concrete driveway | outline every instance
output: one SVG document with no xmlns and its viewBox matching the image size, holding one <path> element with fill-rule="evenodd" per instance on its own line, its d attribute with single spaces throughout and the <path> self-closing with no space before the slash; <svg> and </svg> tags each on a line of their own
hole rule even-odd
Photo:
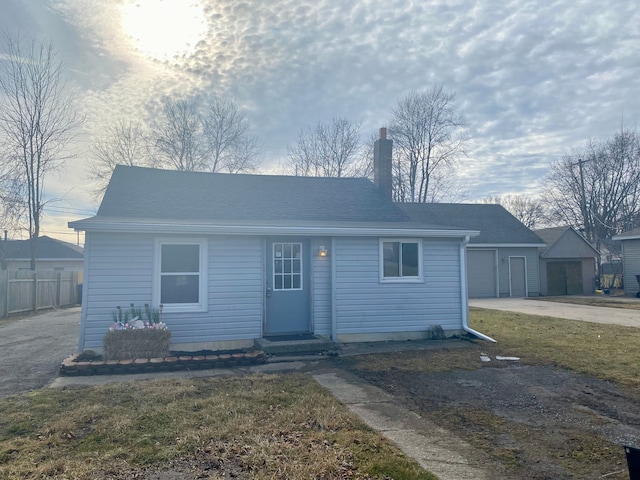
<svg viewBox="0 0 640 480">
<path fill-rule="evenodd" d="M 18 319 L 0 320 L 0 399 L 12 394 L 20 393 L 43 387 L 51 382 L 58 374 L 60 363 L 65 357 L 76 352 L 79 338 L 80 307 L 44 312 L 40 314 Z"/>
<path fill-rule="evenodd" d="M 578 305 L 531 299 L 513 298 L 485 298 L 481 299 L 469 299 L 469 305 L 475 307 L 515 312 L 552 317 L 586 321 L 595 323 L 612 324 L 640 328 L 640 310 L 635 310 L 615 308 Z"/>
</svg>

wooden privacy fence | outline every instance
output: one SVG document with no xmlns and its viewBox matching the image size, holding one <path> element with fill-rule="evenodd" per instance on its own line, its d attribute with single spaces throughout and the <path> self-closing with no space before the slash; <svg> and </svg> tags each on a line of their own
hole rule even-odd
<svg viewBox="0 0 640 480">
<path fill-rule="evenodd" d="M 78 273 L 67 271 L 58 272 L 54 271 L 18 271 L 0 270 L 0 318 L 13 314 L 31 312 L 43 309 L 75 305 L 79 303 L 78 292 Z"/>
</svg>

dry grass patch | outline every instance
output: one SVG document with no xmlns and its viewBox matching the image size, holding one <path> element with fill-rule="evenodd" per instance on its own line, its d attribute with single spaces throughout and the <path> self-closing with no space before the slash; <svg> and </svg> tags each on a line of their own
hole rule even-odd
<svg viewBox="0 0 640 480">
<path fill-rule="evenodd" d="M 490 354 L 520 356 L 525 363 L 534 364 L 558 365 L 582 373 L 640 388 L 640 329 L 631 327 L 599 324 L 578 321 L 476 308 L 470 308 L 470 323 L 473 328 L 497 340 L 498 344 L 483 344 L 482 348 Z"/>
<path fill-rule="evenodd" d="M 363 424 L 315 382 L 303 374 L 223 378 L 193 379 L 143 382 L 67 390 L 42 390 L 4 400 L 0 404 L 3 414 L 0 418 L 0 477 L 10 479 L 63 478 L 83 479 L 158 478 L 206 478 L 267 479 L 333 478 L 374 479 L 435 479 L 414 462 L 407 459 L 394 447 Z"/>
</svg>

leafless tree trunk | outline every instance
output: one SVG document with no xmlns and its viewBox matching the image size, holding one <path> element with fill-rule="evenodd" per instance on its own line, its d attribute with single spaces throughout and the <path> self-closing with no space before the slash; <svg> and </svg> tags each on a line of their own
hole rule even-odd
<svg viewBox="0 0 640 480">
<path fill-rule="evenodd" d="M 92 148 L 94 158 L 90 164 L 90 178 L 97 183 L 97 189 L 93 192 L 96 198 L 101 198 L 105 190 L 114 169 L 116 165 L 139 166 L 153 166 L 152 156 L 149 151 L 148 140 L 140 123 L 122 120 L 118 120 L 107 128 L 102 137 L 97 140 Z"/>
<path fill-rule="evenodd" d="M 392 119 L 389 129 L 390 136 L 394 141 L 396 188 L 394 197 L 397 201 L 424 202 L 429 201 L 432 175 L 440 171 L 440 190 L 445 187 L 444 181 L 451 177 L 450 172 L 442 172 L 447 168 L 453 166 L 465 152 L 465 147 L 469 137 L 464 119 L 455 109 L 455 94 L 446 92 L 441 85 L 434 85 L 428 89 L 410 93 L 398 101 L 397 105 L 392 111 Z"/>
<path fill-rule="evenodd" d="M 605 141 L 590 141 L 585 148 L 569 153 L 561 160 L 552 164 L 550 172 L 545 182 L 545 194 L 554 218 L 583 230 L 585 237 L 599 249 L 603 245 L 609 245 L 611 237 L 624 231 L 637 227 L 640 221 L 640 138 L 637 132 L 623 129 Z"/>
<path fill-rule="evenodd" d="M 540 226 L 546 222 L 547 218 L 546 209 L 544 203 L 540 198 L 530 197 L 523 195 L 507 195 L 501 196 L 485 197 L 481 203 L 493 204 L 497 204 L 501 205 L 528 228 L 533 229 Z"/>
<path fill-rule="evenodd" d="M 360 131 L 360 126 L 352 123 L 344 117 L 335 116 L 330 123 L 318 122 L 314 128 L 299 131 L 297 144 L 289 148 L 288 155 L 289 159 L 288 172 L 301 176 L 340 177 L 351 176 L 358 173 L 355 168 L 361 148 Z"/>
<path fill-rule="evenodd" d="M 29 235 L 31 242 L 31 268 L 35 270 L 36 248 L 40 230 L 40 222 L 44 205 L 44 187 L 46 174 L 61 166 L 69 154 L 64 150 L 72 138 L 74 129 L 82 123 L 83 119 L 75 113 L 72 103 L 72 96 L 66 93 L 66 87 L 63 78 L 63 64 L 58 60 L 52 44 L 34 40 L 23 46 L 20 41 L 6 36 L 7 48 L 4 60 L 0 62 L 0 140 L 5 153 L 4 161 L 17 162 L 20 166 L 15 169 L 13 179 L 20 187 L 18 191 L 24 195 L 22 199 L 28 213 Z"/>
</svg>

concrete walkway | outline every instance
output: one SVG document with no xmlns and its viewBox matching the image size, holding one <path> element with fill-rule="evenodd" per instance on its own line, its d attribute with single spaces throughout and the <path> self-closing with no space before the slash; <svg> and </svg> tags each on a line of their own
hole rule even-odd
<svg viewBox="0 0 640 480">
<path fill-rule="evenodd" d="M 513 298 L 486 298 L 481 299 L 469 299 L 469 305 L 473 307 L 516 312 L 528 314 L 578 320 L 596 323 L 611 324 L 640 328 L 640 310 L 579 305 L 531 299 Z"/>
<path fill-rule="evenodd" d="M 356 414 L 370 427 L 382 434 L 404 452 L 409 457 L 414 459 L 426 470 L 436 475 L 442 480 L 479 480 L 495 478 L 484 471 L 480 465 L 476 465 L 461 452 L 471 452 L 473 448 L 458 437 L 397 404 L 392 396 L 381 390 L 344 371 L 336 370 L 329 372 L 312 374 L 313 378 Z"/>
</svg>

